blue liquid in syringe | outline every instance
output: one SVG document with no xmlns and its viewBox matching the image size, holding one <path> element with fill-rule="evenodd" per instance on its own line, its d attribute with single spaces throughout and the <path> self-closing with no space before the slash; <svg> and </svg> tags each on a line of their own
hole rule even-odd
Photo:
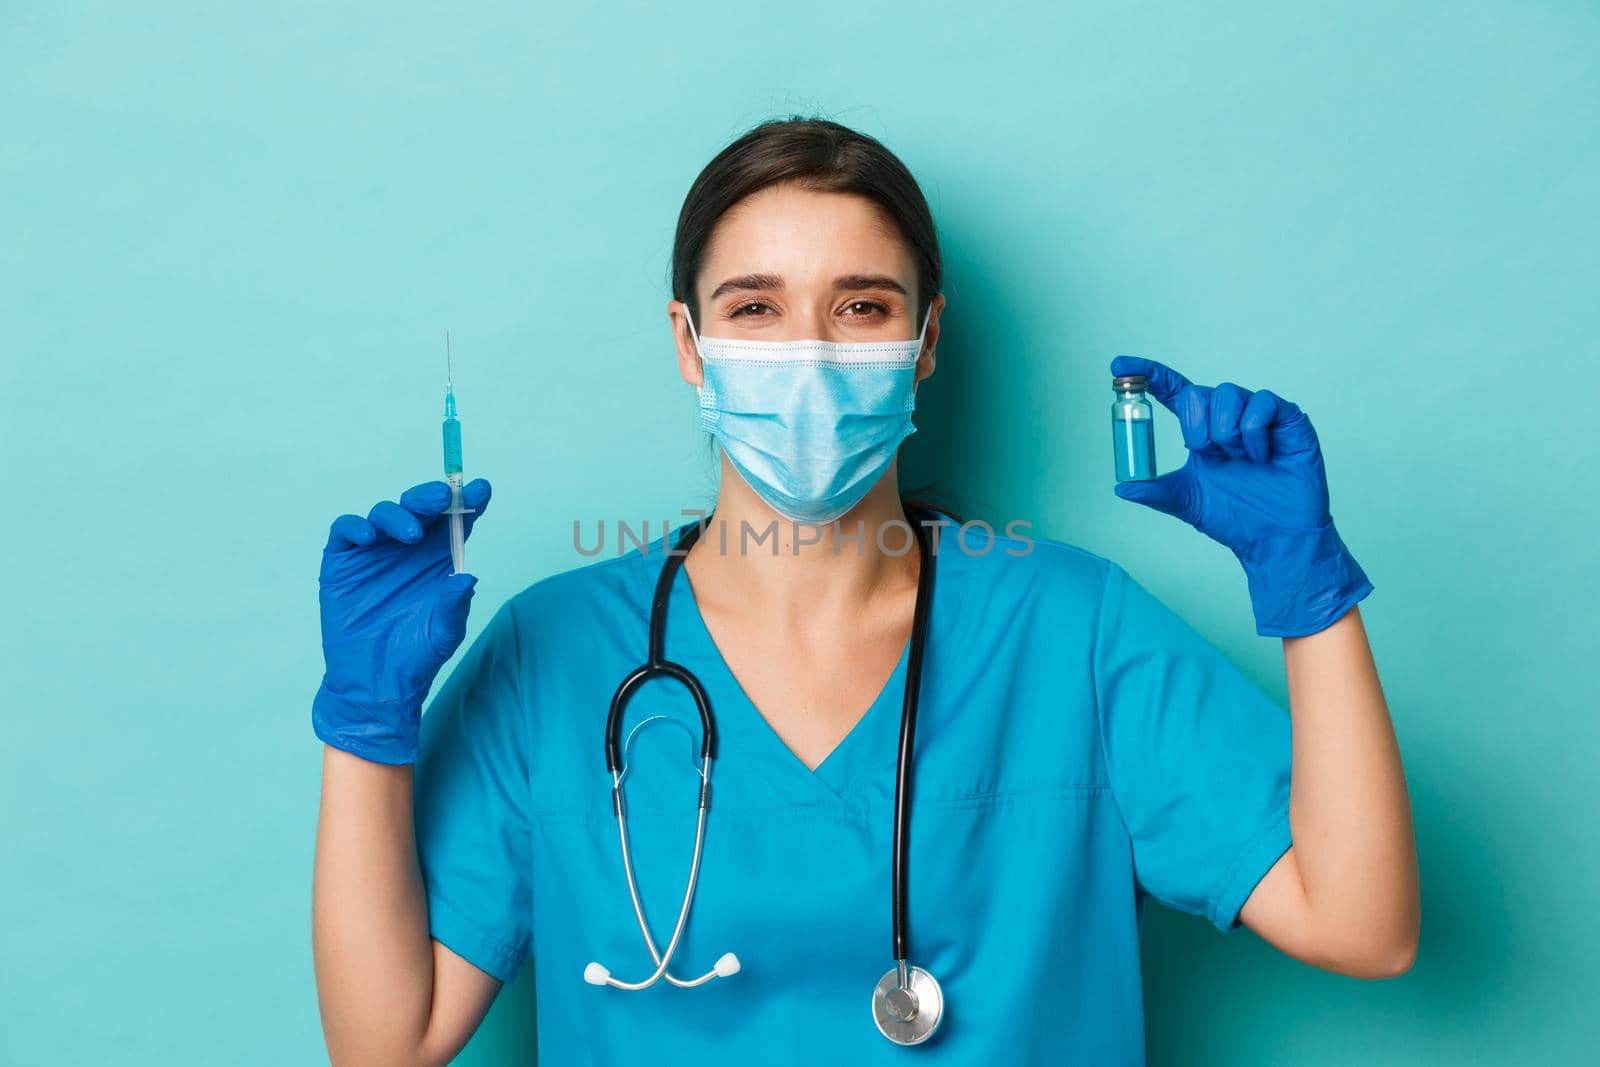
<svg viewBox="0 0 1600 1067">
<path fill-rule="evenodd" d="M 456 475 L 458 479 L 462 472 L 462 455 L 460 423 L 455 414 L 453 393 L 447 397 L 447 415 L 443 422 L 443 447 L 444 469 L 446 475 Z"/>
<path fill-rule="evenodd" d="M 1155 461 L 1152 420 L 1146 419 L 1123 419 L 1113 418 L 1112 423 L 1116 476 L 1118 481 L 1147 480 L 1155 477 Z"/>
</svg>

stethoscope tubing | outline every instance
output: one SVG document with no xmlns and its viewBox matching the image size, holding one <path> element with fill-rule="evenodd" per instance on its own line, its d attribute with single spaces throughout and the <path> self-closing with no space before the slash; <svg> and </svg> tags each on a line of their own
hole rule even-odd
<svg viewBox="0 0 1600 1067">
<path fill-rule="evenodd" d="M 622 760 L 620 737 L 623 713 L 631 696 L 650 679 L 669 676 L 687 689 L 696 705 L 702 727 L 701 757 L 703 762 L 717 757 L 718 733 L 707 695 L 696 677 L 685 668 L 665 658 L 664 649 L 666 608 L 675 575 L 689 549 L 698 539 L 709 514 L 704 521 L 689 526 L 669 553 L 660 573 L 652 601 L 647 661 L 628 675 L 613 696 L 609 711 L 605 744 L 607 768 L 615 777 L 620 771 Z"/>
<path fill-rule="evenodd" d="M 935 568 L 926 530 L 912 514 L 913 529 L 917 538 L 921 561 L 909 648 L 897 761 L 895 805 L 893 828 L 892 907 L 893 958 L 902 966 L 902 980 L 908 953 L 907 911 L 908 899 L 909 812 L 914 740 L 921 685 L 921 670 L 927 622 L 932 597 Z"/>
<path fill-rule="evenodd" d="M 718 749 L 718 734 L 707 695 L 693 672 L 664 658 L 665 614 L 673 579 L 687 551 L 698 538 L 703 524 L 692 525 L 682 534 L 662 569 L 652 600 L 647 661 L 625 678 L 613 696 L 608 716 L 605 746 L 607 767 L 613 778 L 612 797 L 625 875 L 635 915 L 657 970 L 640 982 L 626 982 L 608 975 L 604 984 L 630 991 L 644 990 L 663 977 L 671 983 L 684 988 L 699 985 L 718 975 L 715 969 L 695 979 L 683 980 L 669 973 L 668 968 L 683 933 L 697 882 L 702 856 L 706 820 L 710 802 L 710 771 Z M 632 864 L 622 780 L 625 772 L 620 734 L 623 715 L 630 699 L 646 682 L 659 677 L 673 678 L 689 692 L 699 714 L 702 728 L 699 797 L 695 845 L 690 871 L 674 930 L 664 952 L 657 948 L 643 909 Z"/>
<path fill-rule="evenodd" d="M 668 974 L 669 963 L 680 941 L 694 893 L 702 857 L 705 826 L 710 803 L 710 770 L 718 749 L 718 733 L 708 697 L 694 673 L 664 657 L 665 617 L 673 581 L 686 555 L 710 520 L 710 514 L 680 535 L 661 570 L 652 599 L 647 661 L 628 675 L 614 694 L 608 714 L 605 748 L 607 767 L 613 778 L 613 807 L 617 822 L 624 869 L 635 914 L 656 969 L 649 978 L 632 984 L 607 976 L 604 983 L 626 990 L 642 990 L 664 977 L 675 986 L 687 988 L 702 984 L 718 974 L 716 970 L 689 981 Z M 664 951 L 659 951 L 645 918 L 632 866 L 621 784 L 624 772 L 621 724 L 628 700 L 647 682 L 655 677 L 669 677 L 684 687 L 694 700 L 702 725 L 700 774 L 701 780 L 695 847 L 685 892 L 673 933 Z M 934 557 L 919 509 L 907 508 L 921 558 L 908 658 L 897 756 L 891 891 L 893 953 L 901 989 L 908 988 L 908 935 L 909 821 L 915 736 L 925 638 L 934 585 Z"/>
</svg>

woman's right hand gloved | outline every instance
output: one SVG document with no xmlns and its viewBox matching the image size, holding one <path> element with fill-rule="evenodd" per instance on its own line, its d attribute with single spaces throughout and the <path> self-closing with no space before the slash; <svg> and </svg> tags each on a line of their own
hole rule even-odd
<svg viewBox="0 0 1600 1067">
<path fill-rule="evenodd" d="M 440 515 L 449 507 L 450 491 L 445 481 L 432 481 L 412 487 L 397 502 L 383 501 L 373 507 L 366 518 L 348 513 L 333 521 L 319 576 L 321 628 L 326 671 L 312 704 L 313 730 L 325 743 L 373 762 L 402 765 L 416 761 L 422 708 L 434 678 L 464 638 L 475 575 L 452 573 L 448 519 Z M 492 491 L 486 479 L 476 479 L 462 488 L 463 507 L 473 509 L 463 520 L 467 534 L 486 506 Z"/>
</svg>

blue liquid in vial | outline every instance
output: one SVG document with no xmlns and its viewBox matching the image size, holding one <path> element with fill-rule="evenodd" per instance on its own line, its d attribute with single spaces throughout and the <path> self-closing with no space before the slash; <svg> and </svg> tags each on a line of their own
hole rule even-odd
<svg viewBox="0 0 1600 1067">
<path fill-rule="evenodd" d="M 1112 424 L 1117 481 L 1148 480 L 1156 476 L 1152 421 L 1148 419 L 1121 419 L 1113 417 Z"/>
</svg>

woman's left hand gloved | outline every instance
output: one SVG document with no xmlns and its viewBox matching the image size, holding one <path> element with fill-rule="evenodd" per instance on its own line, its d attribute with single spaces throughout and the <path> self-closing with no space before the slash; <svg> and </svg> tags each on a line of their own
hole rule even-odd
<svg viewBox="0 0 1600 1067">
<path fill-rule="evenodd" d="M 1151 394 L 1178 417 L 1189 456 L 1182 467 L 1151 480 L 1116 483 L 1115 494 L 1180 518 L 1233 551 L 1245 570 L 1259 635 L 1286 637 L 1311 635 L 1333 624 L 1374 588 L 1333 527 L 1324 467 L 1317 436 L 1308 417 L 1298 406 L 1266 390 L 1250 391 L 1227 381 L 1214 387 L 1199 386 L 1157 361 L 1120 354 L 1110 362 L 1112 375 L 1143 374 Z"/>
</svg>

